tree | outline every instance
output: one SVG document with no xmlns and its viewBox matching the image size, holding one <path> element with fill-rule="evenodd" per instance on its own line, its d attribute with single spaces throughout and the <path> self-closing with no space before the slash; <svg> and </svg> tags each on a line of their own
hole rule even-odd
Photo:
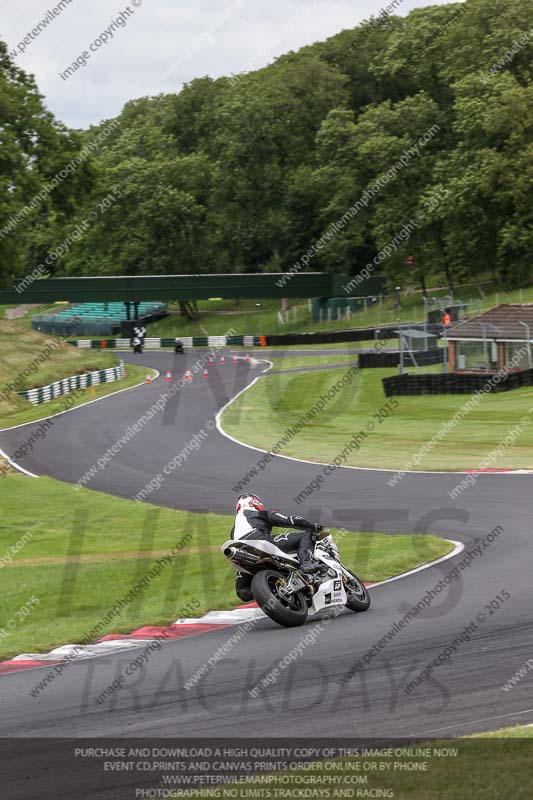
<svg viewBox="0 0 533 800">
<path fill-rule="evenodd" d="M 529 281 L 532 255 L 531 146 L 533 44 L 529 7 L 520 0 L 469 0 L 416 9 L 403 18 L 385 14 L 300 51 L 286 54 L 264 69 L 230 78 L 192 80 L 180 93 L 135 100 L 126 105 L 102 147 L 22 219 L 16 237 L 1 238 L 0 257 L 11 275 L 43 260 L 76 224 L 91 219 L 84 236 L 55 267 L 60 274 L 280 271 L 308 269 L 357 274 L 369 264 L 392 283 L 417 281 L 425 292 L 430 279 L 445 280 L 452 292 L 458 280 L 485 275 L 488 269 L 505 285 Z M 100 129 L 69 133 L 46 112 L 33 81 L 10 62 L 3 47 L 0 86 L 0 113 L 5 120 L 0 167 L 0 212 L 6 221 Z M 406 255 L 415 255 L 414 267 L 407 271 Z M 93 214 L 108 197 L 105 213 Z"/>
<path fill-rule="evenodd" d="M 4 286 L 10 285 L 14 279 L 30 273 L 46 256 L 53 240 L 53 232 L 61 225 L 61 221 L 72 215 L 81 197 L 91 188 L 91 166 L 84 161 L 75 171 L 71 163 L 81 148 L 81 136 L 77 133 L 68 131 L 46 110 L 33 78 L 17 66 L 9 56 L 5 44 L 0 41 L 0 280 Z M 70 171 L 61 174 L 67 166 Z"/>
</svg>

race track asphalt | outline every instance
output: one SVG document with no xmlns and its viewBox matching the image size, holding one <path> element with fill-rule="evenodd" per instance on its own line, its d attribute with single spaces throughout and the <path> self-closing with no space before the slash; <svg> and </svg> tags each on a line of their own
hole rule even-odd
<svg viewBox="0 0 533 800">
<path fill-rule="evenodd" d="M 72 664 L 36 698 L 28 693 L 48 671 L 45 667 L 0 677 L 0 736 L 164 736 L 203 737 L 253 736 L 392 737 L 452 736 L 520 723 L 533 723 L 533 700 L 529 676 L 507 693 L 501 687 L 531 656 L 533 648 L 533 579 L 533 538 L 531 519 L 532 478 L 527 475 L 484 475 L 455 502 L 447 493 L 457 484 L 458 476 L 443 474 L 408 474 L 395 486 L 389 486 L 390 472 L 338 469 L 300 506 L 292 499 L 322 471 L 322 466 L 275 457 L 250 485 L 267 503 L 335 526 L 367 531 L 435 533 L 465 544 L 465 550 L 451 560 L 372 590 L 372 610 L 363 614 L 344 613 L 323 626 L 314 643 L 301 647 L 301 655 L 281 669 L 279 679 L 253 699 L 248 692 L 298 645 L 317 620 L 297 629 L 282 629 L 267 619 L 256 624 L 196 686 L 188 692 L 183 686 L 231 636 L 232 628 L 164 644 L 138 676 L 102 707 L 94 701 L 136 653 L 120 654 Z M 265 368 L 263 364 L 229 363 L 211 368 L 208 382 L 198 375 L 88 482 L 88 487 L 130 499 L 143 489 L 197 433 L 208 432 L 201 445 L 145 499 L 151 503 L 196 511 L 232 514 L 236 485 L 261 458 L 261 453 L 233 442 L 211 427 L 218 410 Z M 168 369 L 177 380 L 202 354 L 189 351 L 186 356 L 155 352 L 124 359 L 159 369 L 163 376 L 156 381 L 56 417 L 54 425 L 21 464 L 28 471 L 75 483 L 157 400 L 168 387 L 163 378 Z M 501 531 L 433 601 L 430 607 L 388 638 L 383 647 L 367 657 L 366 667 L 343 684 L 342 677 L 430 590 L 499 525 Z M 410 695 L 402 688 L 454 641 L 456 650 Z M 0 432 L 0 447 L 11 456 L 40 423 Z M 260 377 L 270 382 L 273 413 L 283 414 L 276 375 Z M 463 630 L 477 618 L 477 629 L 469 636 Z M 340 396 L 323 412 L 334 414 Z M 415 534 L 412 546 L 418 554 L 420 540 Z M 350 566 L 364 574 L 364 563 Z"/>
</svg>

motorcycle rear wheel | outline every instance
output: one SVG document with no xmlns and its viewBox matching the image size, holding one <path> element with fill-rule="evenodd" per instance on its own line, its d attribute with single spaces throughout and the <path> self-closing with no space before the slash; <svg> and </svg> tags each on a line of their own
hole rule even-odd
<svg viewBox="0 0 533 800">
<path fill-rule="evenodd" d="M 291 595 L 289 601 L 277 594 L 277 587 L 284 578 L 282 574 L 274 570 L 264 570 L 255 574 L 252 581 L 251 590 L 255 599 L 265 614 L 278 624 L 287 627 L 295 627 L 304 624 L 308 615 L 308 606 L 303 592 L 298 592 Z"/>
</svg>

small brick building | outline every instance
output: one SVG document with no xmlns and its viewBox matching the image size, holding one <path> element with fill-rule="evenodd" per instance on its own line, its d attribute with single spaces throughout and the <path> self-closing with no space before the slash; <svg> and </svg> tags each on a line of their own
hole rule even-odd
<svg viewBox="0 0 533 800">
<path fill-rule="evenodd" d="M 531 364 L 531 340 L 533 336 L 533 304 L 504 304 L 473 318 L 460 322 L 448 330 L 447 337 L 449 344 L 449 363 L 451 372 L 460 372 L 495 371 L 511 365 L 511 369 L 527 369 Z"/>
</svg>

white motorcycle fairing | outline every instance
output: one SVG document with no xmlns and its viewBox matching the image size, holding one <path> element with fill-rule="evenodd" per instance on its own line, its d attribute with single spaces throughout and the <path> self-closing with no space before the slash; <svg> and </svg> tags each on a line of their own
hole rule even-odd
<svg viewBox="0 0 533 800">
<path fill-rule="evenodd" d="M 347 595 L 345 590 L 339 563 L 325 554 L 320 548 L 315 548 L 314 556 L 316 560 L 325 564 L 329 568 L 330 573 L 335 572 L 335 577 L 330 577 L 320 584 L 312 599 L 312 604 L 309 610 L 309 617 L 313 615 L 332 606 L 344 606 L 347 601 Z"/>
<path fill-rule="evenodd" d="M 308 612 L 310 616 L 333 606 L 344 606 L 347 601 L 347 596 L 342 578 L 342 571 L 340 563 L 326 554 L 320 547 L 315 547 L 314 558 L 325 565 L 329 571 L 327 578 L 323 581 L 313 595 L 311 604 Z M 243 548 L 252 553 L 263 553 L 267 556 L 271 555 L 293 567 L 299 568 L 299 560 L 296 554 L 285 553 L 272 543 L 265 540 L 227 540 L 220 549 L 225 556 L 233 565 L 235 569 L 248 572 L 244 566 L 233 563 L 231 554 Z"/>
</svg>

